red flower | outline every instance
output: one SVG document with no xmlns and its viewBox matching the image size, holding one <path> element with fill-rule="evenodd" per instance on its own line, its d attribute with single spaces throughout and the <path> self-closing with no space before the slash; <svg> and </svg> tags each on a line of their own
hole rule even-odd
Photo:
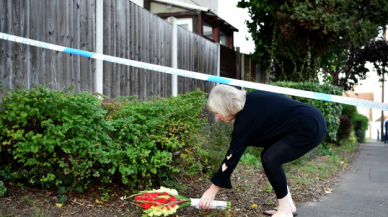
<svg viewBox="0 0 388 217">
<path fill-rule="evenodd" d="M 154 201 L 156 202 L 165 204 L 169 202 L 168 200 L 164 198 L 160 198 L 160 199 Z"/>
</svg>

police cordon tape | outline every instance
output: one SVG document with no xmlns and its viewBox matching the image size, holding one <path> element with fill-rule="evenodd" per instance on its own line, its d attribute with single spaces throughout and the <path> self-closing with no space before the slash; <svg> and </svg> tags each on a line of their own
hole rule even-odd
<svg viewBox="0 0 388 217">
<path fill-rule="evenodd" d="M 80 50 L 47 43 L 30 39 L 7 34 L 0 32 L 0 39 L 42 48 L 52 50 L 68 53 L 115 63 L 126 65 L 143 69 L 149 70 L 191 78 L 201 80 L 236 86 L 260 90 L 301 97 L 339 103 L 375 109 L 388 111 L 388 104 L 366 100 L 345 97 L 316 92 L 281 87 L 234 79 L 227 78 L 189 71 L 162 66 L 126 59 Z"/>
</svg>

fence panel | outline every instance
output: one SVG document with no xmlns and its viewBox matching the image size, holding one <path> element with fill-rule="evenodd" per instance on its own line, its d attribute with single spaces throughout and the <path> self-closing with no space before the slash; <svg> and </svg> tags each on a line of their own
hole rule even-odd
<svg viewBox="0 0 388 217">
<path fill-rule="evenodd" d="M 221 44 L 220 55 L 221 55 L 220 62 L 221 60 L 220 67 L 220 76 L 224 77 L 233 78 L 238 78 L 237 74 L 236 63 L 236 55 L 237 55 L 235 51 L 226 47 L 222 45 Z"/>
<path fill-rule="evenodd" d="M 36 40 L 89 51 L 95 51 L 95 0 L 70 0 L 56 1 L 46 0 L 42 1 L 30 0 L 2 0 L 0 3 L 0 31 L 6 33 Z M 77 56 L 30 46 L 20 43 L 12 43 L 2 40 L 0 43 L 1 56 L 0 61 L 0 80 L 6 88 L 12 89 L 22 87 L 28 89 L 35 86 L 40 85 L 47 87 L 54 90 L 68 88 L 72 85 L 75 85 L 75 91 L 93 91 L 94 87 L 94 80 L 95 60 Z"/>
<path fill-rule="evenodd" d="M 72 48 L 95 52 L 96 34 L 96 0 L 1 0 L 0 5 L 0 31 L 6 33 Z M 0 79 L 4 87 L 12 89 L 19 87 L 30 88 L 38 85 L 42 85 L 54 90 L 61 90 L 74 85 L 76 91 L 85 91 L 92 92 L 95 88 L 95 78 L 96 60 L 88 58 L 30 46 L 20 43 L 13 43 L 0 40 Z M 171 50 L 172 26 L 162 19 L 128 0 L 104 0 L 104 54 L 165 66 L 171 66 Z M 151 96 L 157 95 L 168 98 L 171 94 L 171 75 L 144 69 L 104 62 L 103 93 L 111 98 L 126 95 L 137 95 L 143 100 Z M 178 51 L 179 55 L 178 68 L 181 69 L 216 75 L 218 53 L 216 44 L 183 28 L 178 27 Z M 199 88 L 208 93 L 215 84 L 210 82 L 179 77 L 179 95 Z"/>
<path fill-rule="evenodd" d="M 171 39 L 171 25 L 155 15 L 127 0 L 104 0 L 104 14 L 106 17 L 104 20 L 104 54 L 165 66 L 171 66 L 171 52 L 169 46 Z M 136 95 L 143 100 L 151 96 L 158 95 L 165 97 L 170 96 L 171 92 L 170 83 L 167 79 L 172 79 L 170 75 L 162 75 L 161 73 L 145 69 L 123 66 L 118 67 L 118 64 L 104 62 L 104 94 L 112 98 L 125 95 Z"/>
<path fill-rule="evenodd" d="M 178 27 L 178 68 L 180 69 L 193 71 L 207 74 L 216 75 L 217 71 L 216 72 L 218 61 L 217 63 L 218 52 L 216 44 L 196 34 L 194 34 L 184 28 Z M 201 81 L 190 78 L 179 77 L 179 86 L 178 93 L 181 94 L 192 91 L 195 91 L 198 87 L 202 91 L 209 93 L 211 89 L 215 86 L 215 83 L 206 81 Z"/>
</svg>

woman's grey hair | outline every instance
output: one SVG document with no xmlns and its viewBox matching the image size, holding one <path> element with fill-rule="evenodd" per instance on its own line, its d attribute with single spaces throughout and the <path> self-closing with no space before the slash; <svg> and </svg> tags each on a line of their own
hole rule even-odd
<svg viewBox="0 0 388 217">
<path fill-rule="evenodd" d="M 209 96 L 207 104 L 208 111 L 216 113 L 223 117 L 227 117 L 231 115 L 235 115 L 236 114 L 243 109 L 246 99 L 246 90 L 240 90 L 234 87 L 226 85 L 218 85 L 212 89 Z"/>
</svg>

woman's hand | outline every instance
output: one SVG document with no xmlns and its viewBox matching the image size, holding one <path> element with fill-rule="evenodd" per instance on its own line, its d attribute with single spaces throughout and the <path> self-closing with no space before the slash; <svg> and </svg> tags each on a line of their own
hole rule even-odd
<svg viewBox="0 0 388 217">
<path fill-rule="evenodd" d="M 216 195 L 220 188 L 217 186 L 213 184 L 212 184 L 210 188 L 205 192 L 201 198 L 200 202 L 199 203 L 199 208 L 205 210 L 209 210 L 212 203 Z"/>
</svg>

